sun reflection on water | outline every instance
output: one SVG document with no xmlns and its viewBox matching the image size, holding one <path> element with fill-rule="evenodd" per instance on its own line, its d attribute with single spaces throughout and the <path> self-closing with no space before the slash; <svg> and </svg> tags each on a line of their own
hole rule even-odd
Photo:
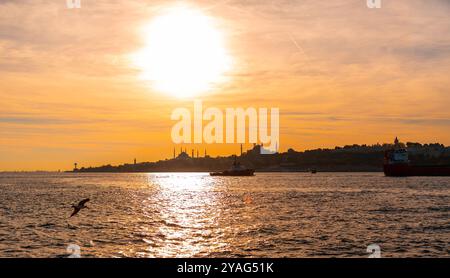
<svg viewBox="0 0 450 278">
<path fill-rule="evenodd" d="M 146 208 L 158 212 L 158 220 L 154 231 L 156 234 L 156 240 L 148 240 L 149 246 L 148 252 L 156 257 L 184 257 L 205 256 L 217 250 L 226 248 L 226 243 L 221 241 L 221 231 L 219 227 L 218 221 L 220 217 L 221 207 L 220 193 L 215 190 L 216 183 L 212 178 L 205 174 L 200 173 L 196 174 L 174 173 L 168 174 L 148 174 L 148 184 L 156 190 L 155 194 L 151 198 L 156 202 L 146 202 L 145 206 L 151 206 Z"/>
</svg>

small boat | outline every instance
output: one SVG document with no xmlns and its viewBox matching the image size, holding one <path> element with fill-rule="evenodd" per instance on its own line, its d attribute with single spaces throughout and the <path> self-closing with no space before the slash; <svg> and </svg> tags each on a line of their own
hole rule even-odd
<svg viewBox="0 0 450 278">
<path fill-rule="evenodd" d="M 236 161 L 236 157 L 235 156 L 235 160 L 231 168 L 231 169 L 220 172 L 212 172 L 211 171 L 210 176 L 254 176 L 254 169 L 249 169 L 241 165 L 240 163 Z"/>
</svg>

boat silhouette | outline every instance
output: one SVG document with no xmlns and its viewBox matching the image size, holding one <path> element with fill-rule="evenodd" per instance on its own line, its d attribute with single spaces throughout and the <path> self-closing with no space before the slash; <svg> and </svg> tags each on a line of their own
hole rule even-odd
<svg viewBox="0 0 450 278">
<path fill-rule="evenodd" d="M 239 163 L 236 159 L 236 155 L 235 158 L 235 159 L 231 168 L 227 170 L 220 172 L 212 172 L 211 171 L 210 176 L 254 176 L 254 169 L 251 169 L 247 168 Z"/>
<path fill-rule="evenodd" d="M 410 163 L 408 156 L 408 150 L 405 148 L 400 146 L 397 137 L 394 142 L 394 147 L 391 149 L 385 151 L 385 155 L 383 168 L 385 176 L 395 177 L 416 176 L 450 176 L 450 165 L 415 165 Z"/>
</svg>

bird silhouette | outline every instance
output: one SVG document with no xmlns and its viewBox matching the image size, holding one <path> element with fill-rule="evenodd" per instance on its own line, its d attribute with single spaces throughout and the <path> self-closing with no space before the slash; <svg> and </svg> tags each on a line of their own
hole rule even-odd
<svg viewBox="0 0 450 278">
<path fill-rule="evenodd" d="M 91 200 L 88 198 L 81 200 L 77 205 L 73 205 L 71 206 L 75 209 L 74 210 L 70 216 L 69 218 L 77 214 L 80 210 L 84 208 L 88 208 L 85 204 L 89 201 Z"/>
</svg>

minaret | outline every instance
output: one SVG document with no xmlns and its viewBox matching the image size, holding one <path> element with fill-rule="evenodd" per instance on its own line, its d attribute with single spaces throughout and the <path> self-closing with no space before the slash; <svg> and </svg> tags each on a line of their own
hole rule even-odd
<svg viewBox="0 0 450 278">
<path fill-rule="evenodd" d="M 399 141 L 397 137 L 396 137 L 394 141 L 394 144 L 397 146 L 399 143 Z"/>
<path fill-rule="evenodd" d="M 136 157 L 134 160 L 134 165 L 136 165 L 137 164 Z"/>
<path fill-rule="evenodd" d="M 199 158 L 199 150 L 197 148 L 197 158 Z"/>
<path fill-rule="evenodd" d="M 242 156 L 243 152 L 243 146 L 241 143 L 240 148 L 240 156 Z"/>
<path fill-rule="evenodd" d="M 204 156 L 206 159 L 207 153 L 206 148 L 205 149 Z"/>
<path fill-rule="evenodd" d="M 176 153 L 175 148 L 174 146 L 173 153 L 173 157 L 175 160 L 176 156 Z"/>
<path fill-rule="evenodd" d="M 78 164 L 75 162 L 74 165 L 74 170 L 78 170 L 77 167 Z"/>
<path fill-rule="evenodd" d="M 191 154 L 191 157 L 194 158 L 194 149 L 192 149 L 191 152 L 192 156 Z"/>
</svg>

